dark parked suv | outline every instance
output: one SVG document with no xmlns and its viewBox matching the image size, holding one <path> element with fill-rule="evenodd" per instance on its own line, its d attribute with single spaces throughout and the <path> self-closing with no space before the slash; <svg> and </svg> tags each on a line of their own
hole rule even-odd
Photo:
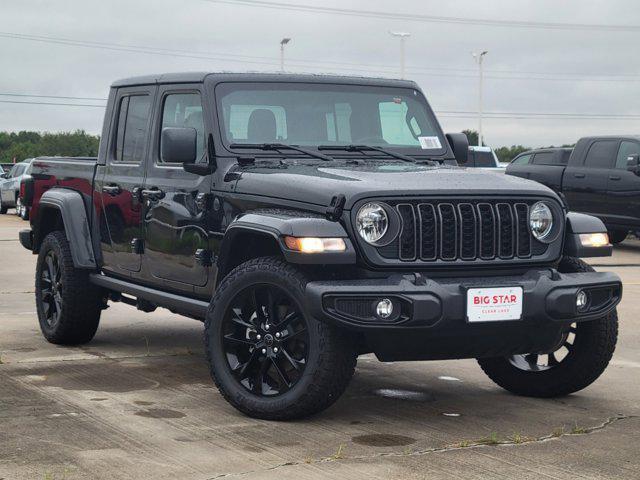
<svg viewBox="0 0 640 480">
<path fill-rule="evenodd" d="M 596 216 L 604 222 L 609 231 L 609 237 L 613 243 L 623 242 L 630 230 L 640 230 L 640 169 L 638 162 L 640 154 L 640 136 L 627 136 L 625 137 L 586 137 L 579 140 L 574 149 L 543 149 L 526 152 L 515 158 L 506 169 L 507 174 L 538 181 L 564 196 L 570 210 Z"/>
<path fill-rule="evenodd" d="M 319 412 L 337 400 L 352 378 L 358 355 L 372 352 L 382 361 L 476 358 L 495 383 L 517 394 L 546 397 L 569 394 L 590 385 L 606 368 L 617 341 L 616 307 L 623 291 L 618 276 L 594 271 L 577 257 L 607 255 L 611 252 L 604 226 L 597 218 L 569 213 L 557 193 L 538 183 L 455 166 L 467 161 L 468 145 L 464 134 L 444 134 L 419 87 L 411 81 L 302 75 L 192 73 L 142 77 L 118 81 L 111 87 L 98 158 L 37 158 L 23 200 L 31 209 L 31 229 L 20 232 L 21 243 L 37 255 L 35 300 L 41 329 L 47 340 L 59 344 L 81 344 L 92 340 L 107 302 L 122 301 L 147 312 L 159 307 L 204 321 L 205 351 L 213 379 L 224 397 L 243 413 L 266 419 L 292 419 Z"/>
</svg>

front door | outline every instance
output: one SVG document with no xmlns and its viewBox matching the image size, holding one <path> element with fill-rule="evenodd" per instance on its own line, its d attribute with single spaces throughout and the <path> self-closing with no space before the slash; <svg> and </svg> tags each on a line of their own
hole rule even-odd
<svg viewBox="0 0 640 480">
<path fill-rule="evenodd" d="M 628 157 L 632 155 L 640 155 L 640 143 L 628 140 L 623 140 L 620 145 L 614 169 L 610 172 L 608 184 L 608 197 L 606 217 L 610 223 L 620 224 L 638 228 L 640 225 L 640 177 L 633 172 L 627 170 Z"/>
<path fill-rule="evenodd" d="M 570 211 L 592 214 L 602 218 L 607 212 L 607 191 L 610 172 L 611 172 L 616 158 L 619 141 L 614 139 L 597 139 L 589 146 L 586 156 L 582 165 L 570 165 L 566 168 L 563 178 L 563 189 Z"/>
<path fill-rule="evenodd" d="M 96 188 L 101 198 L 102 212 L 100 223 L 105 268 L 120 274 L 134 275 L 141 270 L 142 234 L 142 207 L 140 195 L 144 180 L 146 159 L 149 146 L 149 132 L 152 108 L 156 86 L 125 88 L 118 92 L 112 121 L 111 136 L 107 156 L 106 165 L 98 169 Z"/>
<path fill-rule="evenodd" d="M 205 119 L 200 89 L 200 84 L 178 88 L 174 86 L 160 87 L 155 115 L 152 150 L 147 167 L 146 181 L 143 192 L 144 210 L 144 261 L 145 279 L 153 284 L 187 292 L 194 292 L 195 288 L 207 285 L 211 266 L 210 249 L 206 218 L 211 186 L 211 175 L 202 176 L 186 172 L 181 164 L 166 163 L 161 156 L 161 132 L 164 127 L 183 127 L 196 129 L 197 135 L 197 163 L 207 163 Z"/>
</svg>

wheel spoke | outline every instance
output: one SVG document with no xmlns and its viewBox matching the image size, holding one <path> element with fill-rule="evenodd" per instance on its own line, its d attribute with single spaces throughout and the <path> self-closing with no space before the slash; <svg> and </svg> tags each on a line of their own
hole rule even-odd
<svg viewBox="0 0 640 480">
<path fill-rule="evenodd" d="M 264 394 L 264 376 L 268 369 L 270 364 L 267 358 L 264 358 L 261 363 L 259 368 L 254 376 L 252 386 L 252 391 L 255 393 Z"/>
<path fill-rule="evenodd" d="M 573 344 L 567 341 L 564 342 L 563 346 L 568 349 L 567 350 L 571 351 L 573 348 Z"/>
<path fill-rule="evenodd" d="M 548 356 L 548 365 L 551 366 L 555 366 L 559 364 L 559 362 L 555 356 L 555 354 L 553 353 L 549 353 Z"/>
<path fill-rule="evenodd" d="M 533 354 L 524 355 L 526 356 L 524 357 L 526 361 L 532 368 L 537 367 L 537 363 L 538 361 L 539 355 L 535 353 L 531 353 Z"/>
<path fill-rule="evenodd" d="M 46 260 L 47 268 L 49 272 L 49 278 L 53 281 L 57 280 L 56 279 L 56 270 L 54 264 L 53 259 L 51 255 L 47 255 Z"/>
<path fill-rule="evenodd" d="M 284 356 L 287 360 L 292 366 L 295 370 L 299 370 L 303 367 L 305 363 L 304 360 L 300 361 L 295 359 L 290 355 L 286 349 L 282 348 L 282 352 Z"/>
<path fill-rule="evenodd" d="M 288 342 L 288 341 L 293 339 L 306 332 L 306 328 L 303 328 L 299 330 L 291 333 L 283 337 L 282 340 L 284 342 Z"/>
<path fill-rule="evenodd" d="M 258 353 L 254 350 L 250 357 L 247 361 L 243 363 L 239 363 L 232 371 L 235 376 L 241 380 L 247 378 L 246 374 L 249 369 L 258 357 Z"/>
<path fill-rule="evenodd" d="M 290 388 L 292 384 L 291 381 L 284 370 L 282 369 L 275 358 L 271 358 L 271 361 L 274 366 L 276 371 L 282 382 L 286 388 L 285 390 L 291 389 Z"/>
<path fill-rule="evenodd" d="M 245 321 L 241 318 L 237 316 L 233 316 L 230 320 L 237 325 L 238 325 L 244 328 L 250 329 L 254 329 L 254 325 L 251 324 Z"/>
<path fill-rule="evenodd" d="M 248 339 L 244 338 L 239 338 L 237 337 L 233 334 L 228 334 L 224 336 L 224 341 L 226 342 L 238 344 L 243 345 L 253 346 L 254 342 Z"/>
<path fill-rule="evenodd" d="M 277 324 L 277 328 L 281 330 L 282 329 L 288 326 L 291 322 L 297 318 L 298 318 L 298 312 L 294 310 L 294 311 L 291 312 L 287 314 L 281 322 Z"/>
</svg>

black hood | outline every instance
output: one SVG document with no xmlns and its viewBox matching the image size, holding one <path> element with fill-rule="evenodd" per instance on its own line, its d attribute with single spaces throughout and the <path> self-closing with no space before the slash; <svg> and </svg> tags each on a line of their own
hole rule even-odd
<svg viewBox="0 0 640 480">
<path fill-rule="evenodd" d="M 330 204 L 332 197 L 339 194 L 344 194 L 346 198 L 345 208 L 349 209 L 358 200 L 369 197 L 401 196 L 472 195 L 494 196 L 509 195 L 523 196 L 538 195 L 557 197 L 550 189 L 536 182 L 526 180 L 499 172 L 447 166 L 432 166 L 396 163 L 384 163 L 380 162 L 361 165 L 329 165 L 325 164 L 305 165 L 284 165 L 280 168 L 272 166 L 254 166 L 243 169 L 236 185 L 236 193 L 273 197 L 325 206 Z"/>
</svg>

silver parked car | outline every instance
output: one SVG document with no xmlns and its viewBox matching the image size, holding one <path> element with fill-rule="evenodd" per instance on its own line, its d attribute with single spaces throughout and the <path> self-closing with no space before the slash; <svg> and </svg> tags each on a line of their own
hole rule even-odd
<svg viewBox="0 0 640 480">
<path fill-rule="evenodd" d="M 29 169 L 32 159 L 28 159 L 16 164 L 7 172 L 0 174 L 0 214 L 5 214 L 9 208 L 16 208 L 18 214 L 24 216 L 23 209 L 19 204 L 18 200 L 21 181 L 24 175 L 28 174 Z"/>
</svg>

